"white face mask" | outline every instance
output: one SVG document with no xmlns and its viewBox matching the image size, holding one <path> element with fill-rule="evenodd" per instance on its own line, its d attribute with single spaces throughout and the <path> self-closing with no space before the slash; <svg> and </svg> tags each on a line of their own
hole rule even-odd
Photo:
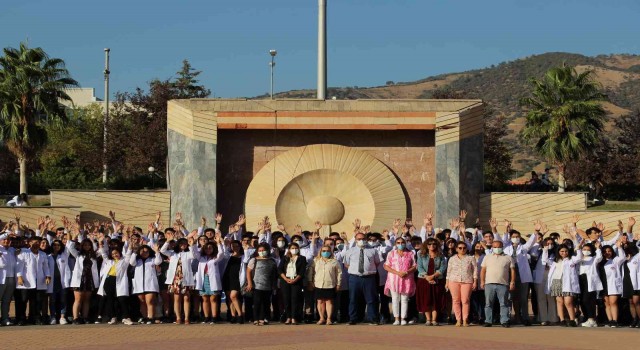
<svg viewBox="0 0 640 350">
<path fill-rule="evenodd" d="M 513 244 L 518 244 L 520 243 L 520 239 L 515 237 L 513 238 L 511 238 L 512 245 Z"/>
<path fill-rule="evenodd" d="M 290 252 L 292 255 L 298 255 L 299 251 L 299 249 L 291 249 Z"/>
<path fill-rule="evenodd" d="M 267 251 L 261 251 L 257 253 L 260 255 L 258 256 L 263 257 L 267 257 L 268 253 Z"/>
<path fill-rule="evenodd" d="M 357 246 L 361 248 L 365 246 L 365 241 L 363 240 L 357 240 L 356 242 Z"/>
<path fill-rule="evenodd" d="M 497 255 L 501 255 L 503 251 L 503 248 L 492 248 L 492 252 Z"/>
<path fill-rule="evenodd" d="M 286 247 L 285 246 L 285 241 L 278 241 L 277 243 L 277 247 L 280 248 Z"/>
<path fill-rule="evenodd" d="M 589 250 L 585 250 L 584 252 L 583 250 L 583 255 L 585 256 L 589 256 L 591 255 L 591 251 Z"/>
</svg>

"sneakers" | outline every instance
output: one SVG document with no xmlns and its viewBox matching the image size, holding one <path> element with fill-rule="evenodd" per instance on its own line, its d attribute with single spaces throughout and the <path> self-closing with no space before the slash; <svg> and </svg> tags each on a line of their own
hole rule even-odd
<svg viewBox="0 0 640 350">
<path fill-rule="evenodd" d="M 133 325 L 133 321 L 129 318 L 126 318 L 122 320 L 122 323 L 126 325 Z"/>
<path fill-rule="evenodd" d="M 52 325 L 56 325 L 57 323 L 56 319 L 54 318 L 56 317 L 51 317 L 49 324 Z"/>
<path fill-rule="evenodd" d="M 581 327 L 592 328 L 597 327 L 597 325 L 596 321 L 592 319 L 588 319 L 586 322 L 582 323 Z"/>
<path fill-rule="evenodd" d="M 148 318 L 146 320 L 146 324 L 149 325 L 153 324 L 153 320 Z"/>
<path fill-rule="evenodd" d="M 577 324 L 575 320 L 571 320 L 568 322 L 568 326 L 571 327 L 577 327 Z"/>
<path fill-rule="evenodd" d="M 13 326 L 13 323 L 11 321 L 7 320 L 5 321 L 3 321 L 2 324 L 4 326 Z"/>
<path fill-rule="evenodd" d="M 113 325 L 117 323 L 117 318 L 113 317 L 108 323 L 108 325 Z"/>
<path fill-rule="evenodd" d="M 394 320 L 396 321 L 393 323 L 393 326 L 397 326 L 401 324 L 402 323 L 398 320 Z"/>
<path fill-rule="evenodd" d="M 400 326 L 406 326 L 408 324 L 406 320 L 402 320 L 400 324 L 402 325 Z"/>
<path fill-rule="evenodd" d="M 67 319 L 63 316 L 62 316 L 59 321 L 60 326 L 61 325 L 65 325 L 69 323 L 68 322 Z"/>
<path fill-rule="evenodd" d="M 611 321 L 610 323 L 610 327 L 613 328 L 617 328 L 618 326 L 618 325 L 617 321 Z"/>
<path fill-rule="evenodd" d="M 102 318 L 101 316 L 97 316 L 99 317 L 93 322 L 96 324 L 101 324 L 102 322 Z"/>
</svg>

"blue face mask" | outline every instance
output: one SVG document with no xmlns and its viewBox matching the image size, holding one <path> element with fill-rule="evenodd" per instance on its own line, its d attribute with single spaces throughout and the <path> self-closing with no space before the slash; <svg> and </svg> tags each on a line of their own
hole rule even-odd
<svg viewBox="0 0 640 350">
<path fill-rule="evenodd" d="M 405 244 L 398 244 L 397 247 L 398 250 L 403 251 L 405 248 Z"/>
<path fill-rule="evenodd" d="M 503 248 L 494 248 L 492 249 L 493 253 L 495 253 L 497 255 L 501 255 L 503 252 Z"/>
<path fill-rule="evenodd" d="M 342 243 L 341 243 L 337 245 L 338 250 L 343 250 L 345 245 Z"/>
<path fill-rule="evenodd" d="M 321 252 L 321 256 L 324 258 L 330 258 L 331 256 L 331 252 L 329 252 L 323 251 L 325 252 Z"/>
</svg>

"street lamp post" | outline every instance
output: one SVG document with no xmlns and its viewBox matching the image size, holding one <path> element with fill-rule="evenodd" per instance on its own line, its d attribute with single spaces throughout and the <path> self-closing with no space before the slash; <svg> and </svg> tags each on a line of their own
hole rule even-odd
<svg viewBox="0 0 640 350">
<path fill-rule="evenodd" d="M 155 172 L 155 168 L 152 166 L 151 165 L 148 169 L 149 174 L 152 179 L 152 191 L 155 187 L 155 178 L 154 176 Z"/>
<path fill-rule="evenodd" d="M 105 84 L 105 109 L 103 131 L 103 167 L 102 182 L 105 183 L 107 182 L 108 169 L 107 164 L 107 136 L 108 132 L 109 110 L 109 77 L 110 73 L 109 66 L 109 55 L 110 51 L 109 47 L 104 49 L 105 55 L 104 84 Z"/>
<path fill-rule="evenodd" d="M 269 51 L 269 52 L 271 56 L 271 61 L 269 65 L 270 66 L 271 74 L 271 87 L 270 91 L 271 98 L 273 101 L 274 93 L 274 76 L 275 58 L 276 54 L 277 56 L 277 51 L 274 49 L 273 49 Z"/>
</svg>

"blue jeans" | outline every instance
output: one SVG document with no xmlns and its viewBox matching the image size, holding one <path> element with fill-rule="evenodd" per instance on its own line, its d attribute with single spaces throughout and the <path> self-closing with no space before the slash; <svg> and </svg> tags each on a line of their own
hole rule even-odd
<svg viewBox="0 0 640 350">
<path fill-rule="evenodd" d="M 58 291 L 54 291 L 50 296 L 50 301 L 49 305 L 50 311 L 50 316 L 59 320 L 62 314 L 66 316 L 66 297 L 67 291 L 64 287 Z"/>
<path fill-rule="evenodd" d="M 493 308 L 495 297 L 498 301 L 500 306 L 500 323 L 505 324 L 509 322 L 509 315 L 508 299 L 509 293 L 507 285 L 499 284 L 495 284 L 485 284 L 485 315 L 486 319 L 485 322 L 491 324 L 493 321 Z"/>
<path fill-rule="evenodd" d="M 379 320 L 378 304 L 377 285 L 375 275 L 361 277 L 356 275 L 349 275 L 349 317 L 351 322 L 358 322 L 358 317 L 357 308 L 358 300 L 364 299 L 367 306 L 367 311 L 370 322 L 378 322 Z"/>
</svg>

